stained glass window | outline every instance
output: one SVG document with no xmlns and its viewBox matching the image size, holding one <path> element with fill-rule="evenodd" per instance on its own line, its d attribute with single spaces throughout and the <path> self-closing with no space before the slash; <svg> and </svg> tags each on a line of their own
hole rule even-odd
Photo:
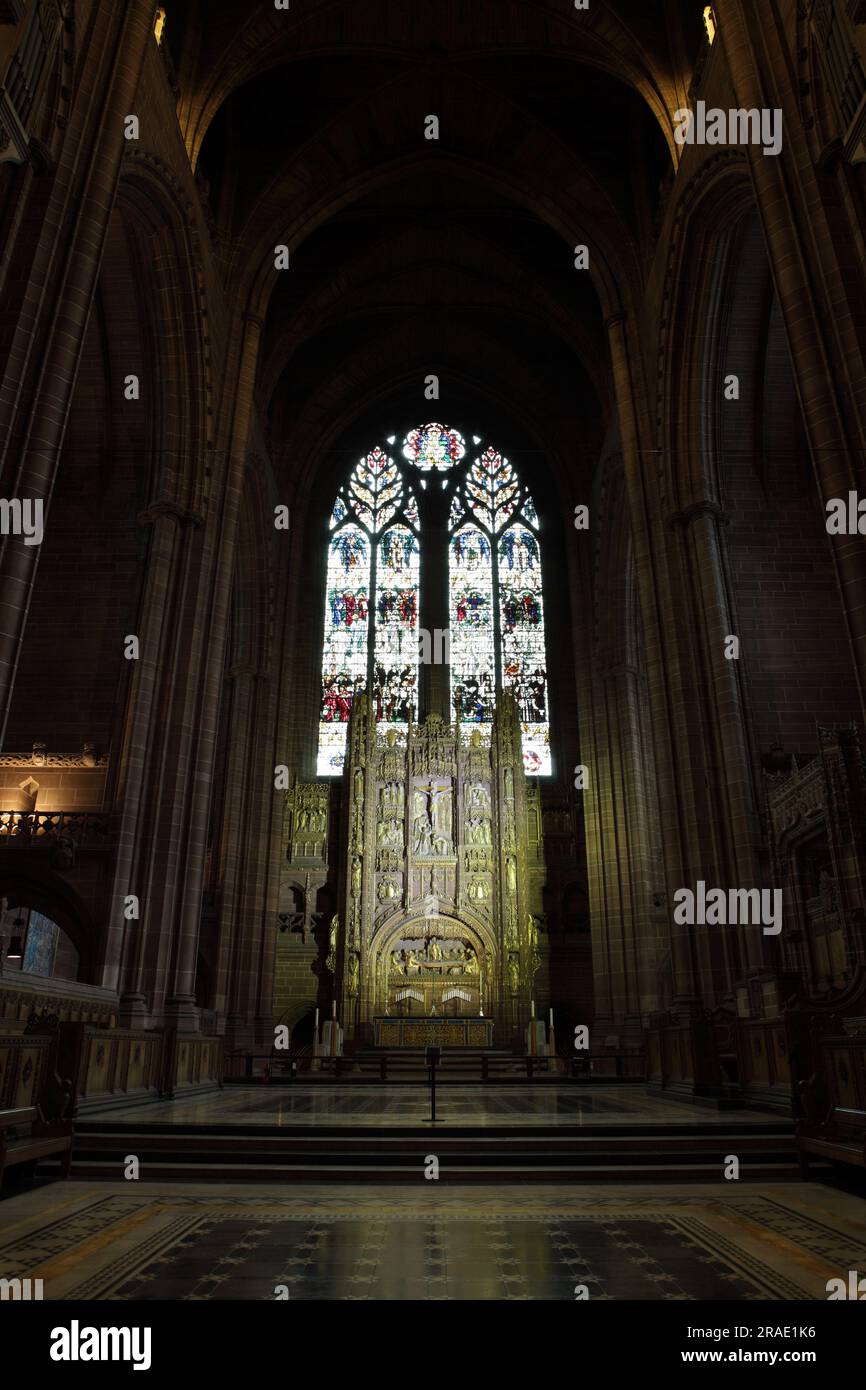
<svg viewBox="0 0 866 1390">
<path fill-rule="evenodd" d="M 420 524 L 417 499 L 406 483 L 401 469 L 385 451 L 377 447 L 360 460 L 336 498 L 331 515 L 327 574 L 317 775 L 340 774 L 345 758 L 346 732 L 353 698 L 359 691 L 371 688 L 380 721 L 404 727 L 410 717 L 417 717 L 417 634 L 419 591 L 419 546 L 416 533 Z"/>
<path fill-rule="evenodd" d="M 384 532 L 378 542 L 375 620 L 373 695 L 377 722 L 404 728 L 417 710 L 418 651 L 419 545 L 416 535 L 408 527 L 395 525 Z"/>
<path fill-rule="evenodd" d="M 512 691 L 520 712 L 524 764 L 527 775 L 550 775 L 551 767 L 543 597 L 537 511 L 512 464 L 489 445 L 468 464 L 453 495 L 449 525 L 452 535 L 449 556 L 452 702 L 461 722 L 490 723 L 497 688 Z M 463 525 L 466 510 L 470 512 L 479 525 Z M 487 681 L 493 684 L 488 701 Z"/>
<path fill-rule="evenodd" d="M 423 427 L 410 431 L 404 442 L 403 455 L 409 462 L 422 471 L 434 470 L 440 472 L 447 471 L 462 459 L 465 453 L 465 444 L 459 432 L 437 423 L 432 423 Z"/>
<path fill-rule="evenodd" d="M 329 543 L 319 740 L 318 773 L 331 774 L 341 771 L 345 747 L 345 734 L 354 694 L 366 685 L 370 586 L 371 576 L 371 548 L 369 539 L 360 527 L 348 524 L 333 534 Z"/>
<path fill-rule="evenodd" d="M 451 537 L 449 552 L 449 627 L 451 635 L 451 693 L 453 717 L 462 725 L 490 723 L 494 714 L 496 672 L 493 594 L 493 572 L 490 541 L 480 528 L 467 524 Z"/>
<path fill-rule="evenodd" d="M 486 738 L 495 712 L 497 690 L 511 690 L 520 710 L 525 768 L 531 776 L 551 772 L 543 596 L 538 513 L 513 464 L 473 434 L 477 455 L 468 459 L 465 438 L 455 429 L 435 422 L 410 430 L 402 440 L 400 462 L 378 446 L 360 460 L 338 493 L 331 513 L 327 571 L 318 767 L 318 775 L 339 775 L 344 763 L 346 730 L 354 695 L 369 689 L 379 727 L 403 731 L 419 714 L 419 641 L 423 620 L 420 578 L 422 561 L 434 572 L 447 564 L 451 716 L 468 732 L 479 729 Z M 448 513 L 447 555 L 431 555 L 429 535 L 439 534 L 441 507 Z"/>
<path fill-rule="evenodd" d="M 496 533 L 512 514 L 520 490 L 520 486 L 513 469 L 507 459 L 503 459 L 494 449 L 488 448 L 471 466 L 465 484 L 470 507 L 476 516 L 489 531 Z"/>
<path fill-rule="evenodd" d="M 511 690 L 517 702 L 522 726 L 524 763 L 528 773 L 545 773 L 550 771 L 547 687 L 542 585 L 538 542 L 531 529 L 518 524 L 510 527 L 499 538 L 497 546 L 503 687 Z"/>
</svg>

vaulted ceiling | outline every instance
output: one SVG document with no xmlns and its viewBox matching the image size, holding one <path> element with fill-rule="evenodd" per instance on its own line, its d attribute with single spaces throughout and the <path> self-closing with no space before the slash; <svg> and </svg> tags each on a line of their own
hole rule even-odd
<svg viewBox="0 0 866 1390">
<path fill-rule="evenodd" d="M 282 12 L 260 4 L 248 14 L 230 0 L 168 4 L 166 39 L 177 71 L 181 128 L 211 204 L 229 301 L 266 322 L 256 391 L 274 459 L 295 460 L 317 433 L 335 455 L 431 412 L 483 431 L 486 414 L 503 448 L 502 421 L 526 453 L 563 454 L 563 440 L 574 440 L 571 464 L 597 453 L 612 412 L 604 318 L 620 306 L 638 307 L 654 245 L 663 193 L 676 161 L 671 115 L 684 99 L 701 38 L 701 5 L 695 0 L 618 0 L 578 12 L 563 0 L 446 0 L 420 6 L 401 0 L 312 0 Z M 440 377 L 441 404 L 425 406 L 423 380 L 431 373 Z M 291 249 L 291 269 L 275 274 L 272 249 L 283 242 Z M 573 247 L 590 246 L 591 275 L 575 271 Z M 439 139 L 424 138 L 428 115 L 439 118 Z"/>
</svg>

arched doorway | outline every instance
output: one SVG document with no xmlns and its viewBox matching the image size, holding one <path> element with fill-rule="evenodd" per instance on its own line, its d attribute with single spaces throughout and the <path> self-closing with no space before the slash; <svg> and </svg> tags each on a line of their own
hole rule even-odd
<svg viewBox="0 0 866 1390">
<path fill-rule="evenodd" d="M 374 945 L 371 1010 L 374 1015 L 452 1015 L 477 1017 L 483 1010 L 485 999 L 496 974 L 495 946 L 476 925 L 456 916 L 425 916 L 413 914 L 383 931 Z"/>
</svg>

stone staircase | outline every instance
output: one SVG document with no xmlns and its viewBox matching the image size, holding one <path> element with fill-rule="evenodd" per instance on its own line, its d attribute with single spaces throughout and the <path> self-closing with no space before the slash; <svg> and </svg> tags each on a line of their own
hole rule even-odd
<svg viewBox="0 0 866 1390">
<path fill-rule="evenodd" d="M 139 1157 L 141 1181 L 400 1183 L 422 1181 L 428 1156 L 435 1155 L 440 1165 L 440 1181 L 455 1183 L 498 1183 L 721 1182 L 729 1154 L 739 1157 L 741 1181 L 799 1180 L 793 1122 L 769 1116 L 756 1123 L 714 1122 L 568 1125 L 524 1124 L 464 1124 L 448 1119 L 448 1092 L 444 1089 L 437 1104 L 438 1122 L 378 1125 L 323 1123 L 281 1126 L 219 1123 L 193 1126 L 129 1120 L 122 1122 L 92 1118 L 76 1122 L 71 1178 L 120 1180 L 128 1154 Z"/>
</svg>

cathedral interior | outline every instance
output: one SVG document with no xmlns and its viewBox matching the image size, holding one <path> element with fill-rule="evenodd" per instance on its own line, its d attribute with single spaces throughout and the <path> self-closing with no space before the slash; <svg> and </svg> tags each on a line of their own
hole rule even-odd
<svg viewBox="0 0 866 1390">
<path fill-rule="evenodd" d="M 865 0 L 439 0 L 165 0 L 0 0 L 0 1285 L 39 1280 L 45 1301 L 528 1299 L 710 1303 L 866 1299 L 866 719 L 866 151 Z"/>
</svg>

